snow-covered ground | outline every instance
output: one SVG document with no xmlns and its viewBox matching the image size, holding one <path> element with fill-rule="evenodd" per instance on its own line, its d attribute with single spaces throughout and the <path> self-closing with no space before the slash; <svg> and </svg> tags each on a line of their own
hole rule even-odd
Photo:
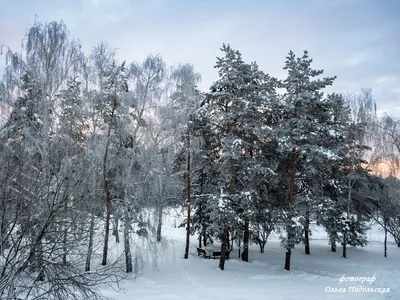
<svg viewBox="0 0 400 300">
<path fill-rule="evenodd" d="M 205 259 L 198 257 L 196 249 L 197 241 L 196 237 L 191 237 L 190 257 L 183 260 L 185 233 L 184 228 L 174 228 L 174 216 L 165 218 L 163 233 L 170 241 L 168 248 L 164 248 L 158 257 L 157 263 L 150 257 L 143 274 L 135 281 L 125 281 L 122 285 L 124 292 L 117 292 L 111 289 L 103 289 L 104 295 L 117 300 L 177 300 L 181 299 L 200 300 L 225 299 L 234 300 L 266 299 L 281 300 L 360 299 L 391 299 L 395 300 L 400 299 L 400 249 L 391 241 L 388 246 L 388 258 L 383 258 L 383 236 L 378 227 L 374 227 L 369 233 L 370 243 L 364 248 L 348 248 L 348 259 L 341 258 L 341 246 L 336 253 L 331 252 L 324 231 L 315 227 L 311 243 L 311 255 L 304 255 L 304 246 L 300 245 L 293 252 L 290 272 L 283 270 L 285 251 L 280 247 L 278 237 L 274 236 L 270 238 L 262 255 L 255 244 L 250 249 L 250 263 L 245 263 L 237 258 L 237 248 L 233 250 L 232 259 L 226 262 L 224 271 L 218 269 L 218 259 Z M 220 246 L 215 244 L 216 249 Z"/>
</svg>

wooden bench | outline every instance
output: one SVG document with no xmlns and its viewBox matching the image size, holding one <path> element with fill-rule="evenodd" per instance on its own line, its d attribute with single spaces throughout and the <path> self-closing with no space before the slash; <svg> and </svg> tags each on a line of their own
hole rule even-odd
<svg viewBox="0 0 400 300">
<path fill-rule="evenodd" d="M 213 258 L 214 259 L 221 256 L 222 252 L 220 251 L 212 251 L 212 254 L 211 255 Z M 230 256 L 230 251 L 226 251 L 225 254 L 225 259 L 228 260 L 230 259 L 229 254 Z"/>
<path fill-rule="evenodd" d="M 207 254 L 207 251 L 203 249 L 196 247 L 197 248 L 198 256 L 203 256 L 205 258 L 211 258 L 211 256 Z"/>
<path fill-rule="evenodd" d="M 221 251 L 207 251 L 207 250 L 196 247 L 198 254 L 198 256 L 201 256 L 205 258 L 209 258 L 210 259 L 212 257 L 214 259 L 221 256 Z M 230 256 L 230 251 L 227 251 L 226 254 L 225 258 L 228 259 L 230 259 L 229 254 Z"/>
</svg>

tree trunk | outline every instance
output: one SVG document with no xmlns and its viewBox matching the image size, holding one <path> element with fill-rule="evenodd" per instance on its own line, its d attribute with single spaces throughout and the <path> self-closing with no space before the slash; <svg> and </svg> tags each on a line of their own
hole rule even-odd
<svg viewBox="0 0 400 300">
<path fill-rule="evenodd" d="M 120 218 L 118 210 L 117 209 L 113 224 L 113 231 L 112 233 L 115 237 L 116 243 L 120 243 L 119 230 L 119 218 Z"/>
<path fill-rule="evenodd" d="M 129 209 L 125 207 L 124 227 L 124 250 L 125 254 L 126 270 L 127 273 L 133 273 L 132 256 L 130 248 L 130 236 L 129 232 L 130 228 L 130 220 Z"/>
<path fill-rule="evenodd" d="M 158 221 L 156 237 L 156 241 L 159 242 L 161 241 L 162 225 L 163 209 L 161 205 L 160 206 L 158 209 Z"/>
<path fill-rule="evenodd" d="M 67 249 L 68 231 L 68 221 L 66 217 L 63 231 L 63 251 L 62 260 L 62 264 L 65 265 L 67 264 Z M 64 205 L 65 212 L 68 212 L 68 204 L 67 200 L 65 200 Z"/>
<path fill-rule="evenodd" d="M 107 143 L 103 161 L 103 173 L 104 189 L 106 200 L 106 211 L 105 230 L 104 245 L 103 250 L 102 265 L 107 265 L 108 247 L 109 234 L 110 226 L 111 202 L 111 197 L 109 189 L 109 184 L 107 170 L 107 164 L 108 154 L 110 139 L 110 130 L 109 130 Z"/>
<path fill-rule="evenodd" d="M 387 220 L 385 216 L 384 221 L 384 235 L 385 233 L 384 238 L 384 257 L 387 257 L 387 231 L 388 233 L 387 228 Z"/>
<path fill-rule="evenodd" d="M 230 236 L 230 244 L 231 246 L 230 251 L 233 252 L 234 246 L 234 237 L 235 239 L 234 235 L 234 231 L 233 230 L 229 236 Z"/>
<path fill-rule="evenodd" d="M 285 265 L 284 269 L 288 271 L 290 270 L 291 256 L 291 250 L 288 246 L 285 257 Z"/>
<path fill-rule="evenodd" d="M 68 227 L 66 224 L 63 231 L 63 251 L 62 260 L 62 264 L 65 265 L 67 264 L 67 239 L 68 231 Z"/>
<path fill-rule="evenodd" d="M 86 257 L 85 268 L 85 272 L 89 272 L 91 269 L 91 261 L 93 250 L 93 243 L 95 231 L 95 216 L 94 211 L 92 208 L 90 215 L 89 237 L 88 248 Z M 93 190 L 97 189 L 96 188 L 96 179 L 94 175 L 93 177 Z M 88 197 L 93 197 L 93 195 L 92 195 Z"/>
<path fill-rule="evenodd" d="M 4 253 L 4 251 L 7 246 L 8 242 L 6 239 L 6 230 L 7 226 L 6 219 L 6 207 L 3 203 L 2 206 L 3 208 L 1 212 L 0 223 L 0 255 L 1 257 Z"/>
<path fill-rule="evenodd" d="M 203 244 L 205 248 L 207 245 L 207 239 L 206 230 L 207 226 L 205 223 L 203 226 L 203 235 L 202 233 L 203 240 Z"/>
<path fill-rule="evenodd" d="M 350 214 L 350 206 L 352 194 L 352 180 L 351 176 L 353 171 L 352 169 L 350 175 L 348 182 L 348 186 L 347 205 L 347 209 L 346 222 L 350 221 L 349 220 Z M 343 250 L 342 254 L 343 258 L 347 258 L 347 253 L 348 233 L 348 226 L 349 224 L 347 222 L 343 235 Z M 352 162 L 351 167 L 353 170 L 354 166 L 354 156 L 352 156 Z"/>
<path fill-rule="evenodd" d="M 260 252 L 260 253 L 264 253 L 264 249 L 266 244 L 266 241 L 262 240 L 259 240 Z"/>
<path fill-rule="evenodd" d="M 45 281 L 44 265 L 43 256 L 43 246 L 41 241 L 37 249 L 37 266 L 39 271 L 37 279 L 39 280 L 37 281 Z"/>
<path fill-rule="evenodd" d="M 163 172 L 162 177 L 161 183 L 162 181 L 161 189 L 161 193 L 160 197 L 161 201 L 160 200 L 157 206 L 158 218 L 158 222 L 156 236 L 156 242 L 160 242 L 162 238 L 162 230 L 163 210 L 163 205 L 165 204 L 166 198 L 166 183 L 167 173 Z M 161 152 L 164 169 L 166 169 L 166 164 L 165 151 L 162 150 Z"/>
<path fill-rule="evenodd" d="M 293 148 L 292 151 L 292 162 L 291 179 L 289 195 L 289 203 L 292 207 L 294 204 L 294 194 L 295 186 L 296 168 L 296 148 Z"/>
<path fill-rule="evenodd" d="M 331 251 L 334 252 L 336 252 L 336 235 L 335 233 L 331 233 L 330 236 Z"/>
<path fill-rule="evenodd" d="M 188 259 L 189 248 L 190 236 L 190 195 L 191 189 L 190 191 L 191 186 L 190 177 L 190 141 L 188 136 L 188 144 L 187 163 L 187 204 L 188 208 L 187 213 L 187 218 L 186 235 L 186 239 L 185 254 L 183 258 Z"/>
<path fill-rule="evenodd" d="M 226 257 L 227 245 L 229 244 L 228 229 L 228 225 L 226 224 L 224 225 L 223 236 L 223 240 L 221 246 L 221 255 L 219 264 L 219 268 L 222 270 L 224 270 L 225 263 Z"/>
<path fill-rule="evenodd" d="M 289 201 L 290 209 L 292 209 L 294 202 L 295 179 L 296 173 L 296 156 L 297 152 L 295 146 L 292 150 L 292 167 L 291 178 L 289 194 Z M 289 271 L 290 270 L 291 250 L 292 247 L 291 242 L 293 235 L 291 227 L 288 226 L 287 228 L 288 244 L 285 259 L 285 264 L 284 269 Z M 292 216 L 289 217 L 292 218 Z"/>
<path fill-rule="evenodd" d="M 94 229 L 95 220 L 94 215 L 94 213 L 92 211 L 91 216 L 90 222 L 89 239 L 88 250 L 86 258 L 85 271 L 88 272 L 90 271 L 91 265 L 91 258 L 93 250 Z"/>
<path fill-rule="evenodd" d="M 201 202 L 198 207 L 197 213 L 199 217 L 199 221 L 198 219 L 199 225 L 200 223 L 202 227 L 202 220 L 203 222 L 202 215 L 202 207 Z M 200 249 L 201 247 L 202 249 L 202 240 L 203 226 L 199 231 L 198 239 L 199 245 L 198 243 Z M 200 191 L 200 194 L 202 194 L 202 191 Z"/>
<path fill-rule="evenodd" d="M 238 257 L 240 260 L 241 256 L 241 241 L 239 238 L 238 245 Z"/>
<path fill-rule="evenodd" d="M 311 211 L 307 210 L 305 220 L 304 230 L 305 238 L 305 254 L 310 255 L 310 250 L 309 237 L 310 219 L 310 212 Z"/>
<path fill-rule="evenodd" d="M 244 244 L 242 256 L 242 260 L 248 262 L 248 252 L 249 234 L 249 219 L 246 217 L 245 221 L 244 236 L 243 240 Z"/>
</svg>

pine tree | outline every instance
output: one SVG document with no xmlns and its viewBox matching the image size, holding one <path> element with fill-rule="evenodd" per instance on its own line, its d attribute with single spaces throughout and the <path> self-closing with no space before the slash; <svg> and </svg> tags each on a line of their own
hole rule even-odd
<svg viewBox="0 0 400 300">
<path fill-rule="evenodd" d="M 243 248 L 242 259 L 248 262 L 248 247 L 250 240 L 250 223 L 252 203 L 258 201 L 258 191 L 253 181 L 262 174 L 268 175 L 269 170 L 259 163 L 266 137 L 270 132 L 270 128 L 263 125 L 263 121 L 266 117 L 270 97 L 275 92 L 276 80 L 261 72 L 256 63 L 248 64 L 244 62 L 240 53 L 229 46 L 224 44 L 221 50 L 225 56 L 217 59 L 217 66 L 220 78 L 210 87 L 210 92 L 206 94 L 206 100 L 203 109 L 212 127 L 211 131 L 218 141 L 217 148 L 213 150 L 216 154 L 216 162 L 218 162 L 218 172 L 221 176 L 216 184 L 227 195 L 226 209 L 236 212 L 236 218 L 230 221 L 229 228 L 243 233 Z M 214 195 L 219 198 L 220 190 L 215 190 Z"/>
<path fill-rule="evenodd" d="M 283 97 L 283 105 L 281 109 L 281 117 L 278 125 L 280 132 L 280 149 L 283 159 L 294 149 L 297 154 L 296 162 L 297 166 L 296 175 L 295 204 L 292 208 L 288 208 L 287 216 L 293 219 L 288 221 L 288 236 L 286 240 L 287 252 L 289 256 L 291 250 L 300 238 L 294 233 L 301 232 L 294 227 L 294 219 L 301 220 L 304 236 L 305 250 L 306 254 L 310 254 L 310 248 L 309 241 L 310 229 L 309 225 L 316 212 L 313 208 L 318 207 L 318 203 L 325 197 L 322 183 L 326 182 L 331 176 L 332 168 L 342 158 L 334 148 L 334 144 L 340 143 L 343 138 L 343 124 L 336 122 L 334 115 L 334 103 L 336 98 L 332 96 L 325 98 L 322 90 L 333 83 L 336 77 L 329 77 L 320 79 L 316 78 L 323 74 L 323 70 L 316 70 L 311 67 L 312 62 L 306 50 L 302 57 L 296 57 L 293 52 L 289 52 L 284 69 L 288 71 L 288 75 L 281 85 L 286 91 Z"/>
</svg>

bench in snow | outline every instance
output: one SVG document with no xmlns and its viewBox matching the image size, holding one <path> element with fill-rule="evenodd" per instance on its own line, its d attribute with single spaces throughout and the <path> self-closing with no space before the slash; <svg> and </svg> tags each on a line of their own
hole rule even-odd
<svg viewBox="0 0 400 300">
<path fill-rule="evenodd" d="M 203 256 L 205 258 L 211 258 L 211 257 L 208 252 L 207 254 L 208 251 L 205 250 L 197 247 L 198 256 Z"/>
<path fill-rule="evenodd" d="M 214 259 L 221 256 L 222 252 L 220 251 L 211 251 L 210 254 Z M 230 256 L 230 251 L 226 251 L 225 254 L 225 259 L 228 259 L 226 260 L 230 259 L 229 254 Z"/>
<path fill-rule="evenodd" d="M 221 256 L 221 251 L 215 251 L 202 249 L 197 247 L 198 256 L 203 256 L 204 258 L 208 258 L 210 259 L 212 257 L 214 259 Z M 225 258 L 228 259 L 229 259 L 230 251 L 227 251 L 226 254 Z"/>
</svg>

